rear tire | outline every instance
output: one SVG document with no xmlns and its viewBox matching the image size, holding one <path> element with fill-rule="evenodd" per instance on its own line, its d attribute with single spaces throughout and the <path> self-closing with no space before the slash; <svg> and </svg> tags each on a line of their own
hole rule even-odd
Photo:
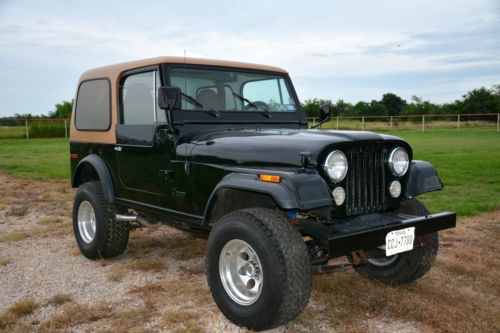
<svg viewBox="0 0 500 333">
<path fill-rule="evenodd" d="M 417 247 L 410 251 L 401 253 L 390 257 L 385 257 L 385 251 L 380 249 L 367 251 L 368 262 L 365 264 L 356 268 L 356 269 L 362 276 L 390 284 L 401 284 L 413 282 L 427 273 L 434 263 L 438 251 L 439 241 L 437 231 L 428 235 L 426 243 L 422 247 Z M 414 198 L 413 199 L 405 200 L 401 203 L 398 213 L 421 216 L 430 214 L 427 208 L 418 200 Z"/>
<path fill-rule="evenodd" d="M 269 329 L 288 323 L 302 312 L 308 301 L 311 289 L 311 274 L 310 263 L 305 244 L 300 234 L 282 214 L 270 209 L 253 208 L 232 212 L 224 216 L 215 226 L 209 236 L 206 258 L 206 269 L 208 284 L 217 305 L 227 318 L 236 324 L 257 331 Z"/>
<path fill-rule="evenodd" d="M 116 221 L 114 205 L 108 202 L 103 195 L 101 183 L 97 181 L 91 181 L 80 186 L 75 196 L 73 208 L 73 229 L 76 241 L 81 252 L 84 256 L 90 259 L 109 258 L 122 254 L 126 248 L 128 242 L 130 226 L 128 222 Z"/>
</svg>

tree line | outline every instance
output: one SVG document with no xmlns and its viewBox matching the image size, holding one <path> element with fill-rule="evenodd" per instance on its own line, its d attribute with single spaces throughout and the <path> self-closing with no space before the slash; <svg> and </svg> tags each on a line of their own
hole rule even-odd
<svg viewBox="0 0 500 333">
<path fill-rule="evenodd" d="M 469 91 L 459 100 L 449 103 L 439 104 L 435 104 L 420 97 L 414 96 L 408 101 L 393 93 L 385 93 L 380 100 L 373 100 L 370 102 L 360 101 L 354 104 L 346 102 L 340 99 L 333 103 L 331 99 L 324 99 L 316 98 L 306 99 L 301 105 L 303 110 L 307 117 L 318 117 L 321 105 L 330 105 L 331 116 L 387 116 L 410 115 L 443 114 L 467 114 L 500 113 L 500 84 L 488 89 L 483 87 Z M 15 114 L 13 118 L 20 119 L 55 119 L 70 118 L 73 106 L 73 100 L 56 103 L 54 111 L 49 111 L 47 115 Z M 3 122 L 7 121 L 4 117 Z"/>
<path fill-rule="evenodd" d="M 461 99 L 450 103 L 436 104 L 417 96 L 412 96 L 411 100 L 407 101 L 393 93 L 385 93 L 380 100 L 373 100 L 370 102 L 360 101 L 354 104 L 346 102 L 341 99 L 334 103 L 329 99 L 321 99 L 317 98 L 307 99 L 301 104 L 303 110 L 307 117 L 318 117 L 321 105 L 329 105 L 331 116 L 387 116 L 410 115 L 445 114 L 471 114 L 494 113 L 500 113 L 500 85 L 495 85 L 489 89 L 483 87 L 472 90 L 463 95 Z"/>
</svg>

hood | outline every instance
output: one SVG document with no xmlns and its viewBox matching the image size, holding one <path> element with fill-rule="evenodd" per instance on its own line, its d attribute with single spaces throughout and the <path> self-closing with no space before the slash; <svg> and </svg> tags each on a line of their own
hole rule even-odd
<svg viewBox="0 0 500 333">
<path fill-rule="evenodd" d="M 301 167 L 301 153 L 310 153 L 310 162 L 317 162 L 323 152 L 355 142 L 372 142 L 403 141 L 399 138 L 392 136 L 363 131 L 338 131 L 303 129 L 296 130 L 284 129 L 228 129 L 202 133 L 190 138 L 190 157 L 192 162 L 197 163 L 232 165 L 246 167 Z"/>
</svg>

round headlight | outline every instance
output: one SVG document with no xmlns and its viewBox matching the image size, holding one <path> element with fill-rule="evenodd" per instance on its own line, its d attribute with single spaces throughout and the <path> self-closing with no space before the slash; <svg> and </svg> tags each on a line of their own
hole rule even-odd
<svg viewBox="0 0 500 333">
<path fill-rule="evenodd" d="M 407 151 L 403 148 L 399 147 L 394 149 L 391 153 L 389 157 L 388 163 L 392 173 L 396 176 L 401 176 L 405 174 L 408 169 L 409 163 L 409 159 Z"/>
<path fill-rule="evenodd" d="M 327 173 L 330 179 L 336 182 L 343 180 L 346 175 L 348 168 L 347 158 L 343 152 L 338 150 L 335 150 L 329 154 L 326 160 L 324 167 L 325 172 Z"/>
</svg>

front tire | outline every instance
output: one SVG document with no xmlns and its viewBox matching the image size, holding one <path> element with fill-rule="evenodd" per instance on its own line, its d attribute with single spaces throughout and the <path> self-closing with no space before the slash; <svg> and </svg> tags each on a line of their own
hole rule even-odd
<svg viewBox="0 0 500 333">
<path fill-rule="evenodd" d="M 288 323 L 302 312 L 308 301 L 311 289 L 311 275 L 310 264 L 305 244 L 300 234 L 283 215 L 271 209 L 253 208 L 232 212 L 226 215 L 216 224 L 209 236 L 206 263 L 207 280 L 215 302 L 227 318 L 236 324 L 256 331 L 270 329 Z"/>
<path fill-rule="evenodd" d="M 356 268 L 356 269 L 362 276 L 390 284 L 403 284 L 413 282 L 427 273 L 433 265 L 438 251 L 439 243 L 438 233 L 435 232 L 428 235 L 425 244 L 410 251 L 387 257 L 385 255 L 385 251 L 380 249 L 371 250 L 366 252 L 368 258 L 367 263 Z M 404 200 L 401 204 L 398 213 L 421 216 L 430 214 L 427 209 L 419 200 L 415 199 Z"/>
<path fill-rule="evenodd" d="M 108 258 L 116 256 L 124 252 L 128 242 L 130 228 L 128 222 L 116 221 L 114 205 L 110 203 L 104 198 L 100 182 L 96 181 L 91 181 L 80 186 L 75 196 L 73 208 L 73 230 L 77 244 L 82 254 L 86 257 L 90 259 Z"/>
</svg>

